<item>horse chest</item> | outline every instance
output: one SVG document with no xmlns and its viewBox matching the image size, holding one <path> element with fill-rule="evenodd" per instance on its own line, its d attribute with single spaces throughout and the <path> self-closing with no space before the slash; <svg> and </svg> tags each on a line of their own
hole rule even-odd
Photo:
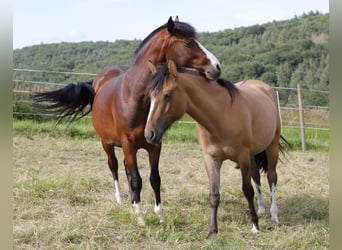
<svg viewBox="0 0 342 250">
<path fill-rule="evenodd" d="M 210 141 L 203 142 L 202 141 L 201 146 L 205 154 L 211 155 L 214 159 L 215 158 L 219 159 L 223 161 L 227 159 L 234 161 L 237 159 L 238 153 L 238 147 L 223 142 L 213 141 L 208 140 Z"/>
</svg>

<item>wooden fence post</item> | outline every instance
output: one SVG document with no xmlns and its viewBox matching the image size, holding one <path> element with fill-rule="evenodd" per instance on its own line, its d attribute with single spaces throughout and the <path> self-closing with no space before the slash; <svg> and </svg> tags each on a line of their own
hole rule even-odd
<svg viewBox="0 0 342 250">
<path fill-rule="evenodd" d="M 306 140 L 305 127 L 304 116 L 304 112 L 302 100 L 302 94 L 300 84 L 297 84 L 297 91 L 298 99 L 299 113 L 300 123 L 301 135 L 302 151 L 306 151 Z"/>
</svg>

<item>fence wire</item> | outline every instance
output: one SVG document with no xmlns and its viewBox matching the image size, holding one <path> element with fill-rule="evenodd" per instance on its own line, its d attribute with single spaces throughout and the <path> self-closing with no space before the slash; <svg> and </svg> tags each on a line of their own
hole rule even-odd
<svg viewBox="0 0 342 250">
<path fill-rule="evenodd" d="M 37 92 L 60 88 L 61 87 L 67 85 L 63 83 L 58 83 L 54 81 L 50 81 L 48 75 L 78 76 L 93 77 L 97 75 L 93 73 L 70 72 L 29 69 L 13 69 L 13 87 L 14 105 L 25 105 L 32 106 L 32 102 L 30 96 L 33 92 Z M 304 105 L 305 123 L 305 128 L 319 130 L 329 130 L 328 118 L 329 114 L 329 106 L 318 106 L 307 104 L 309 105 Z M 292 103 L 286 103 L 286 105 L 281 105 L 280 108 L 282 120 L 282 128 L 298 129 L 302 128 L 298 116 L 299 112 L 298 103 L 294 102 Z M 13 113 L 14 117 L 19 116 L 26 116 L 30 117 L 34 116 L 53 117 L 53 114 L 28 111 L 18 111 L 14 110 Z M 310 89 L 302 89 L 302 92 L 318 93 L 327 98 L 330 91 Z M 291 91 L 293 95 L 297 95 L 297 88 L 285 87 L 273 87 L 277 92 L 286 91 Z M 182 120 L 177 123 L 195 124 L 195 121 L 188 121 Z M 43 74 L 47 80 L 43 81 L 34 79 L 41 78 Z M 282 104 L 282 95 L 279 94 L 279 100 Z M 91 114 L 83 118 L 87 119 L 91 118 Z M 305 96 L 304 98 L 304 104 L 305 102 Z"/>
</svg>

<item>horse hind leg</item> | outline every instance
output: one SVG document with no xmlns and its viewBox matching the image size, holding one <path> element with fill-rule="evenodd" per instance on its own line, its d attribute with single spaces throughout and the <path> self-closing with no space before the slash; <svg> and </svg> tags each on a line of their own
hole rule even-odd
<svg viewBox="0 0 342 250">
<path fill-rule="evenodd" d="M 265 204 L 266 204 L 264 196 L 262 192 L 262 189 L 260 180 L 260 176 L 259 167 L 255 161 L 252 161 L 252 168 L 251 166 L 252 176 L 253 180 L 256 186 L 257 201 L 258 205 L 258 210 L 257 215 L 260 216 L 264 214 L 265 212 Z"/>
<path fill-rule="evenodd" d="M 101 140 L 103 148 L 107 155 L 108 159 L 108 163 L 109 169 L 110 169 L 114 180 L 115 196 L 117 203 L 120 204 L 122 203 L 121 195 L 118 178 L 118 161 L 115 155 L 114 146 L 111 145 L 106 143 L 104 140 Z"/>
<path fill-rule="evenodd" d="M 266 150 L 267 157 L 268 161 L 268 170 L 267 177 L 270 189 L 271 195 L 271 206 L 270 211 L 271 215 L 271 219 L 277 223 L 279 222 L 278 217 L 278 210 L 276 198 L 276 194 L 277 176 L 276 168 L 278 160 L 279 154 L 279 140 L 274 140 L 274 141 Z"/>
</svg>

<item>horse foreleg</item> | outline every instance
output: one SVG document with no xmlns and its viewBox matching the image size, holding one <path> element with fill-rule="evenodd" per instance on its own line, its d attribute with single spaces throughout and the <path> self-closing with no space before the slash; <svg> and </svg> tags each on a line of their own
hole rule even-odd
<svg viewBox="0 0 342 250">
<path fill-rule="evenodd" d="M 145 224 L 142 214 L 141 215 L 140 195 L 142 187 L 142 180 L 137 167 L 137 160 L 136 156 L 137 152 L 137 149 L 130 144 L 128 143 L 122 144 L 124 154 L 126 173 L 128 172 L 130 177 L 130 187 L 132 191 L 131 200 L 137 216 L 139 226 L 144 226 Z"/>
<path fill-rule="evenodd" d="M 116 201 L 120 204 L 122 203 L 121 194 L 119 186 L 118 175 L 118 163 L 117 159 L 115 155 L 114 146 L 111 145 L 106 143 L 104 140 L 101 140 L 101 141 L 103 148 L 107 155 L 108 159 L 108 164 L 109 168 L 111 171 L 114 181 L 115 195 Z"/>
<path fill-rule="evenodd" d="M 161 147 L 160 143 L 159 145 L 151 145 L 152 147 L 148 150 L 149 156 L 149 162 L 151 170 L 150 173 L 150 183 L 152 188 L 153 188 L 155 196 L 155 206 L 154 211 L 159 217 L 160 222 L 163 222 L 162 208 L 160 192 L 161 180 L 159 173 L 159 162 Z"/>
<path fill-rule="evenodd" d="M 253 187 L 251 183 L 251 169 L 250 159 L 247 159 L 250 161 L 246 161 L 239 164 L 240 166 L 242 177 L 242 189 L 245 196 L 248 202 L 248 204 L 250 212 L 250 216 L 252 224 L 252 229 L 250 230 L 254 233 L 258 233 L 259 231 L 258 220 L 258 216 L 256 213 L 253 200 L 254 198 L 254 191 Z"/>
<path fill-rule="evenodd" d="M 129 189 L 130 199 L 133 200 L 133 193 L 131 185 L 131 175 L 128 167 L 124 158 L 123 162 L 125 169 L 125 171 L 127 179 L 128 187 Z"/>
<path fill-rule="evenodd" d="M 207 173 L 209 180 L 210 191 L 209 195 L 210 209 L 210 224 L 208 237 L 209 236 L 218 232 L 217 214 L 220 201 L 220 191 L 219 193 L 220 185 L 220 169 L 223 161 L 215 159 L 210 156 L 205 154 L 204 156 L 204 160 Z"/>
</svg>

